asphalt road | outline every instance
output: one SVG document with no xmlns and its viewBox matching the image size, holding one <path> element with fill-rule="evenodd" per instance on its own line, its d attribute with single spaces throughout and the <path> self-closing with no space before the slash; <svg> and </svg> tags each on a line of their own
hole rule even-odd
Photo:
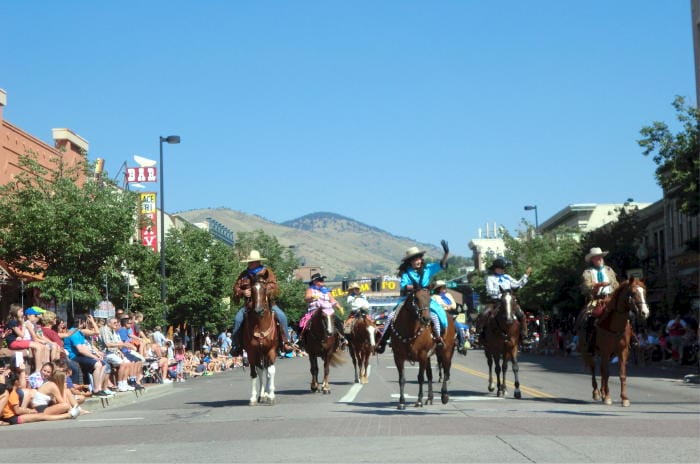
<svg viewBox="0 0 700 464">
<path fill-rule="evenodd" d="M 397 411 L 398 375 L 390 352 L 372 360 L 369 384 L 354 384 L 351 362 L 331 370 L 331 395 L 310 394 L 307 358 L 284 359 L 277 362 L 277 396 L 275 405 L 249 406 L 250 384 L 248 373 L 237 370 L 176 384 L 150 387 L 142 397 L 124 393 L 104 409 L 96 402 L 89 405 L 93 413 L 72 420 L 0 427 L 0 456 L 6 462 L 408 462 L 700 462 L 700 385 L 682 382 L 686 370 L 630 367 L 628 385 L 631 407 L 620 407 L 618 378 L 611 380 L 612 407 L 591 400 L 590 376 L 585 374 L 578 358 L 521 355 L 520 376 L 523 399 L 514 399 L 512 386 L 504 400 L 487 391 L 487 367 L 481 351 L 472 351 L 466 358 L 457 354 L 450 384 L 450 403 L 442 405 L 437 394 L 434 404 L 418 408 L 412 406 L 417 391 L 416 366 L 407 366 L 407 410 Z"/>
</svg>

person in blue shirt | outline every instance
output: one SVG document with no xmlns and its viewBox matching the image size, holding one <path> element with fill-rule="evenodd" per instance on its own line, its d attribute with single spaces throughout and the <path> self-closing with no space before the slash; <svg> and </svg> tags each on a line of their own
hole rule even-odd
<svg viewBox="0 0 700 464">
<path fill-rule="evenodd" d="M 444 254 L 440 262 L 426 264 L 424 258 L 425 250 L 421 250 L 417 247 L 411 247 L 406 251 L 398 270 L 400 281 L 401 296 L 397 305 L 387 318 L 382 334 L 376 349 L 379 354 L 384 352 L 389 335 L 392 322 L 397 310 L 404 302 L 408 293 L 423 288 L 428 288 L 433 277 L 442 270 L 447 268 L 447 261 L 449 253 L 449 248 L 446 241 L 442 239 L 441 244 L 443 248 Z M 445 311 L 438 303 L 431 299 L 430 309 L 431 317 L 433 321 L 434 339 L 437 345 L 442 345 L 441 331 L 447 326 L 447 316 Z"/>
</svg>

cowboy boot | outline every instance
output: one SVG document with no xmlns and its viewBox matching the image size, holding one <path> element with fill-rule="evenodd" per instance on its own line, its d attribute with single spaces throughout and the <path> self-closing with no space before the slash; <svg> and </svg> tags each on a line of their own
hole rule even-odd
<svg viewBox="0 0 700 464">
<path fill-rule="evenodd" d="M 343 323 L 340 319 L 339 317 L 335 316 L 334 319 L 335 323 L 335 327 L 338 335 L 339 341 L 339 349 L 344 350 L 347 346 L 348 342 L 344 335 L 343 327 Z"/>
<path fill-rule="evenodd" d="M 381 336 L 375 348 L 375 352 L 378 354 L 382 354 L 385 351 L 389 336 L 389 332 L 390 328 L 391 327 L 387 326 Z"/>
<path fill-rule="evenodd" d="M 520 330 L 521 340 L 525 340 L 528 336 L 527 324 L 525 320 L 524 315 L 521 310 L 517 312 L 516 317 L 518 321 L 520 326 Z"/>
<path fill-rule="evenodd" d="M 294 348 L 290 342 L 289 342 L 287 333 L 281 328 L 278 323 L 278 326 L 280 334 L 280 347 L 281 351 L 287 353 L 291 352 L 295 349 Z"/>
<path fill-rule="evenodd" d="M 240 332 L 240 329 L 232 334 L 232 341 L 233 339 L 232 347 L 230 353 L 232 357 L 238 357 L 242 356 L 243 352 L 243 348 L 242 343 Z"/>
</svg>

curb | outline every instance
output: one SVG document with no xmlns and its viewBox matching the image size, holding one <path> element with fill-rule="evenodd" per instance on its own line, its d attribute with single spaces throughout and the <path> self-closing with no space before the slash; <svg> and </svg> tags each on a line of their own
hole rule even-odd
<svg viewBox="0 0 700 464">
<path fill-rule="evenodd" d="M 164 394 L 169 390 L 173 388 L 174 382 L 169 384 L 146 384 L 145 390 L 141 391 L 118 392 L 109 397 L 99 397 L 93 396 L 86 399 L 82 406 L 92 410 L 99 410 L 119 405 L 132 404 L 144 399 L 155 398 Z"/>
</svg>

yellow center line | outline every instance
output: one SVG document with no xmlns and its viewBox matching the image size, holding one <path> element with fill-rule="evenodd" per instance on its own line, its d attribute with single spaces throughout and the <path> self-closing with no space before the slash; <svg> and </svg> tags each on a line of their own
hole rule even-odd
<svg viewBox="0 0 700 464">
<path fill-rule="evenodd" d="M 452 366 L 457 369 L 468 374 L 488 380 L 489 377 L 488 374 L 480 371 L 474 370 L 460 364 L 453 362 Z M 538 390 L 533 388 L 528 387 L 521 384 L 520 387 L 521 391 L 534 397 L 541 398 L 555 398 L 555 396 Z M 506 384 L 510 387 L 514 388 L 515 387 L 514 383 L 510 381 L 506 381 Z"/>
</svg>

